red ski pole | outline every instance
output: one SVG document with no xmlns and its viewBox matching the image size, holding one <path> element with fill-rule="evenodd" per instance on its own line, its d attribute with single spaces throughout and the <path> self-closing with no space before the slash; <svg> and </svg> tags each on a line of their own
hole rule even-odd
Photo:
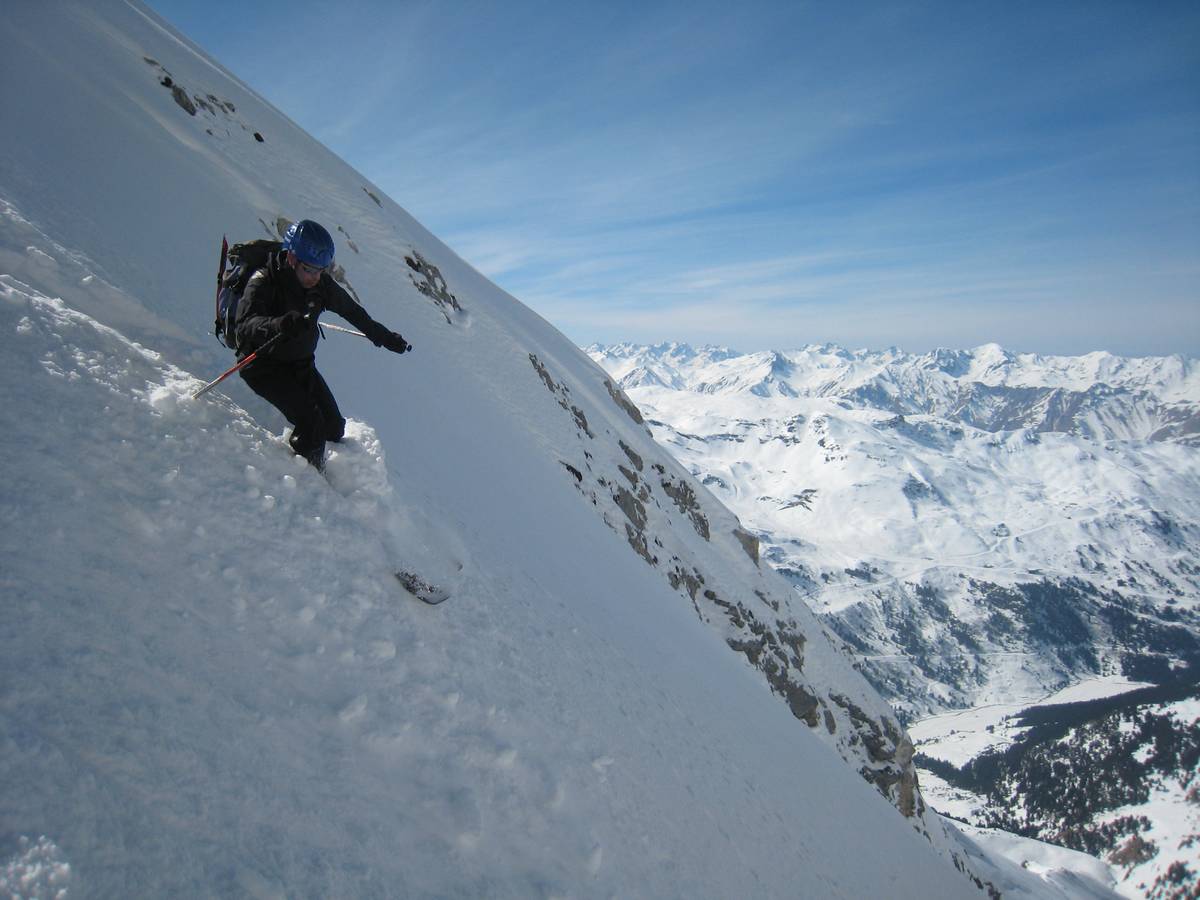
<svg viewBox="0 0 1200 900">
<path fill-rule="evenodd" d="M 196 399 L 213 389 L 225 379 L 247 366 L 257 359 L 260 353 L 264 353 L 281 338 L 283 334 L 277 334 L 245 358 L 191 395 L 191 399 Z"/>
</svg>

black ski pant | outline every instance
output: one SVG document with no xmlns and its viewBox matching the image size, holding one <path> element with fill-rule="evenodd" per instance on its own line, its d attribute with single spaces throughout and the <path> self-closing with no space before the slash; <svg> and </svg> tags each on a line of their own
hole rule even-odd
<svg viewBox="0 0 1200 900">
<path fill-rule="evenodd" d="M 295 361 L 279 361 L 261 357 L 240 371 L 241 377 L 253 391 L 276 407 L 294 427 L 290 442 L 293 450 L 319 468 L 323 465 L 325 441 L 341 441 L 346 423 L 328 386 L 316 367 L 312 358 Z"/>
</svg>

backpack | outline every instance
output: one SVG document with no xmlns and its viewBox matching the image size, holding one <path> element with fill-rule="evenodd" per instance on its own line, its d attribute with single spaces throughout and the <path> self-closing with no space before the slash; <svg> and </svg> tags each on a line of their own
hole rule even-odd
<svg viewBox="0 0 1200 900">
<path fill-rule="evenodd" d="M 266 266 L 271 256 L 282 250 L 282 242 L 260 239 L 228 246 L 223 238 L 216 302 L 216 316 L 214 326 L 214 334 L 220 342 L 228 348 L 236 350 L 236 322 L 239 302 L 250 278 L 256 271 Z"/>
</svg>

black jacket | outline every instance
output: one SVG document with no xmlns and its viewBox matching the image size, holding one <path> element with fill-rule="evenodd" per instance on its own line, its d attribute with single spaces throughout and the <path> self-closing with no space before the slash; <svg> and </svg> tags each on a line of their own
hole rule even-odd
<svg viewBox="0 0 1200 900">
<path fill-rule="evenodd" d="M 278 333 L 278 318 L 292 309 L 311 316 L 308 326 L 298 334 L 275 345 L 269 351 L 270 358 L 282 361 L 297 361 L 313 358 L 319 337 L 317 319 L 321 312 L 329 310 L 339 315 L 376 342 L 388 330 L 372 318 L 357 302 L 326 273 L 322 274 L 318 283 L 307 292 L 300 284 L 293 269 L 286 263 L 286 253 L 281 251 L 270 258 L 268 265 L 251 275 L 239 304 L 236 322 L 238 357 L 244 358 Z"/>
</svg>

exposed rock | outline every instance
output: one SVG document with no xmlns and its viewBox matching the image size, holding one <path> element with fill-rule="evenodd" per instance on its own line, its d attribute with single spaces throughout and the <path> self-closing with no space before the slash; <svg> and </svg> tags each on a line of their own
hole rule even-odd
<svg viewBox="0 0 1200 900">
<path fill-rule="evenodd" d="M 584 414 L 580 409 L 570 403 L 570 389 L 564 384 L 560 384 L 555 381 L 545 366 L 535 354 L 530 353 L 529 357 L 532 364 L 542 381 L 556 398 L 561 408 L 571 413 L 578 429 L 590 438 L 594 438 Z"/>
<path fill-rule="evenodd" d="M 642 472 L 644 467 L 642 457 L 639 455 L 623 441 L 619 441 L 619 445 L 634 466 L 638 472 Z"/>
<path fill-rule="evenodd" d="M 622 487 L 618 489 L 615 499 L 618 506 L 640 533 L 644 529 L 647 521 L 645 505 L 626 489 Z"/>
<path fill-rule="evenodd" d="M 535 370 L 551 392 L 557 394 L 559 391 L 559 387 L 553 379 L 544 365 L 536 355 L 530 352 L 529 357 Z"/>
<path fill-rule="evenodd" d="M 174 100 L 178 106 L 194 118 L 200 109 L 215 119 L 222 115 L 228 119 L 236 113 L 236 108 L 232 102 L 222 99 L 211 93 L 189 95 L 186 89 L 178 83 L 166 68 L 152 57 L 142 56 L 145 62 L 160 72 L 159 83 L 170 91 Z M 254 137 L 262 143 L 262 136 L 255 131 Z M 210 135 L 216 134 L 209 128 L 205 131 Z M 243 130 L 247 130 L 244 123 L 238 122 Z"/>
<path fill-rule="evenodd" d="M 740 603 L 732 603 L 722 600 L 717 593 L 711 589 L 704 592 L 704 597 L 725 611 L 732 625 L 739 630 L 744 630 L 752 621 L 756 627 L 757 622 L 747 609 Z M 764 645 L 768 642 L 763 639 L 764 630 L 761 626 L 750 630 L 759 638 L 758 644 Z M 757 657 L 751 661 L 757 665 Z"/>
<path fill-rule="evenodd" d="M 783 673 L 774 674 L 769 669 L 765 673 L 772 687 L 783 696 L 794 716 L 812 728 L 817 727 L 820 723 L 819 712 L 820 706 L 817 696 L 804 687 L 793 682 Z"/>
<path fill-rule="evenodd" d="M 811 503 L 818 493 L 818 490 L 814 488 L 806 489 L 795 495 L 780 508 L 783 510 L 798 508 L 802 508 L 811 511 Z"/>
<path fill-rule="evenodd" d="M 792 653 L 792 661 L 795 668 L 799 671 L 803 670 L 804 664 L 804 649 L 807 639 L 800 631 L 796 630 L 797 626 L 795 622 L 791 621 L 785 626 L 780 622 L 779 638 L 782 644 L 788 647 Z"/>
<path fill-rule="evenodd" d="M 590 429 L 585 414 L 577 407 L 572 404 L 569 408 L 578 427 L 591 438 L 595 438 Z"/>
<path fill-rule="evenodd" d="M 626 533 L 628 541 L 636 553 L 652 566 L 657 565 L 658 560 L 650 552 L 645 534 L 627 523 L 626 526 Z"/>
<path fill-rule="evenodd" d="M 760 543 L 758 537 L 750 533 L 739 527 L 734 529 L 733 533 L 740 543 L 747 554 L 757 566 L 759 562 Z"/>
<path fill-rule="evenodd" d="M 780 608 L 780 604 L 778 600 L 770 597 L 762 591 L 758 589 L 753 589 L 756 596 L 775 611 L 778 612 Z"/>
<path fill-rule="evenodd" d="M 358 248 L 349 235 L 341 225 L 338 225 L 336 229 L 346 237 L 346 242 L 350 249 L 357 254 L 360 252 Z"/>
<path fill-rule="evenodd" d="M 871 760 L 875 762 L 892 762 L 896 755 L 895 742 L 886 738 L 880 725 L 863 710 L 843 695 L 832 693 L 829 698 L 848 712 L 865 747 Z M 896 737 L 900 732 L 895 731 Z"/>
<path fill-rule="evenodd" d="M 672 588 L 677 589 L 682 585 L 687 591 L 693 602 L 704 582 L 703 578 L 698 571 L 688 572 L 678 565 L 667 575 Z"/>
<path fill-rule="evenodd" d="M 907 819 L 921 813 L 924 807 L 919 794 L 916 771 L 913 761 L 914 747 L 905 733 L 890 718 L 875 719 L 846 697 L 832 692 L 829 698 L 849 714 L 854 730 L 854 736 L 865 748 L 872 766 L 864 766 L 861 773 L 865 779 L 876 785 L 881 792 L 892 801 Z"/>
<path fill-rule="evenodd" d="M 454 294 L 449 291 L 446 281 L 438 268 L 427 261 L 414 250 L 411 255 L 405 257 L 405 261 L 411 270 L 410 279 L 419 292 L 429 298 L 438 306 L 448 323 L 452 323 L 450 312 L 461 313 L 462 308 Z M 379 204 L 378 198 L 368 190 L 367 194 Z"/>
<path fill-rule="evenodd" d="M 186 92 L 180 85 L 174 83 L 169 76 L 164 78 L 159 82 L 171 90 L 174 101 L 191 116 L 195 116 L 198 110 Z"/>
<path fill-rule="evenodd" d="M 661 483 L 664 490 L 682 512 L 688 515 L 697 533 L 707 541 L 710 537 L 708 522 L 701 509 L 695 493 L 690 484 L 683 482 L 675 482 L 669 479 L 663 479 Z"/>
<path fill-rule="evenodd" d="M 930 485 L 910 474 L 902 488 L 904 494 L 910 501 L 914 501 L 933 498 L 937 496 L 936 492 Z"/>
<path fill-rule="evenodd" d="M 636 406 L 629 399 L 622 390 L 614 385 L 611 380 L 606 379 L 604 383 L 606 388 L 613 399 L 630 417 L 636 424 L 644 424 L 644 418 Z"/>
</svg>

